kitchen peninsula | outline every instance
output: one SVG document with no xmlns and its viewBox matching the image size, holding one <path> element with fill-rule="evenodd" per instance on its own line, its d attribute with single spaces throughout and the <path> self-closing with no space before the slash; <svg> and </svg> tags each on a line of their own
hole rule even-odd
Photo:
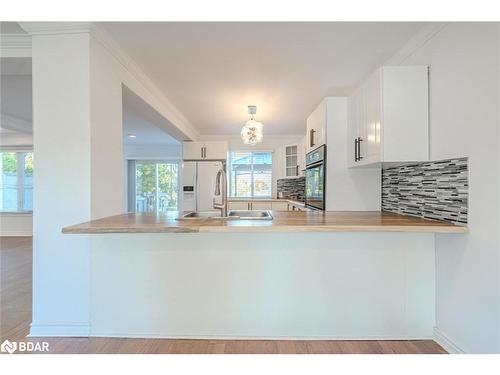
<svg viewBox="0 0 500 375">
<path fill-rule="evenodd" d="M 273 212 L 274 220 L 176 220 L 177 213 L 166 216 L 127 214 L 96 220 L 62 229 L 78 242 L 84 236 L 90 241 L 91 267 L 89 276 L 90 292 L 90 318 L 87 327 L 88 336 L 191 338 L 236 338 L 275 339 L 279 338 L 340 339 L 419 339 L 432 337 L 435 320 L 435 233 L 465 233 L 467 228 L 436 221 L 378 212 Z"/>
</svg>

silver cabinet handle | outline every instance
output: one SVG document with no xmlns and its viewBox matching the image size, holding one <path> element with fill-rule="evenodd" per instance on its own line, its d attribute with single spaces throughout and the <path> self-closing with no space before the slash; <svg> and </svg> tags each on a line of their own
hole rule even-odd
<svg viewBox="0 0 500 375">
<path fill-rule="evenodd" d="M 361 155 L 361 142 L 364 140 L 360 137 L 358 137 L 358 161 L 359 161 L 364 158 Z"/>
<path fill-rule="evenodd" d="M 358 140 L 356 137 L 354 140 L 354 161 L 356 162 L 358 161 L 357 154 L 357 146 Z"/>
<path fill-rule="evenodd" d="M 313 147 L 315 145 L 314 140 L 314 133 L 317 132 L 313 129 L 311 129 L 310 132 L 310 147 Z"/>
</svg>

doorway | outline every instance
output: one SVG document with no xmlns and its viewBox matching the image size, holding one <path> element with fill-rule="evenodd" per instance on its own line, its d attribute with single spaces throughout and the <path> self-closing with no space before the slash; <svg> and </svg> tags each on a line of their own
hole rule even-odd
<svg viewBox="0 0 500 375">
<path fill-rule="evenodd" d="M 179 202 L 179 161 L 153 160 L 129 160 L 128 176 L 129 182 L 129 211 L 141 213 L 154 213 L 159 214 L 178 210 Z"/>
</svg>

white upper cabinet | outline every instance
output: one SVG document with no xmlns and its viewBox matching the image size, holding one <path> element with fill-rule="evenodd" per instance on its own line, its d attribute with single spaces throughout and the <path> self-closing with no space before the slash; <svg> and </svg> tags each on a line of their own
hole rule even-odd
<svg viewBox="0 0 500 375">
<path fill-rule="evenodd" d="M 326 103 L 324 99 L 320 104 L 311 114 L 307 119 L 307 131 L 306 136 L 307 140 L 306 149 L 306 153 L 324 144 L 325 144 L 326 116 Z"/>
<path fill-rule="evenodd" d="M 183 160 L 227 160 L 228 142 L 183 142 Z"/>
<path fill-rule="evenodd" d="M 429 161 L 428 84 L 428 66 L 384 66 L 371 75 L 353 94 L 349 99 L 348 158 L 349 166 L 361 166 L 385 162 L 402 162 Z"/>
<path fill-rule="evenodd" d="M 299 176 L 299 164 L 298 166 L 299 158 L 298 154 L 299 148 L 299 143 L 285 146 L 285 164 L 284 177 L 295 177 Z"/>
<path fill-rule="evenodd" d="M 298 147 L 298 162 L 299 176 L 305 176 L 306 158 L 307 137 L 308 136 L 304 136 L 299 142 Z"/>
</svg>

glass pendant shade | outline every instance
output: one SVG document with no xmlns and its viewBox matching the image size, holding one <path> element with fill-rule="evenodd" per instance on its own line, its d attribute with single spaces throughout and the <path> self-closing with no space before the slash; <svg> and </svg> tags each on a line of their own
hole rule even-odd
<svg viewBox="0 0 500 375">
<path fill-rule="evenodd" d="M 263 138 L 263 124 L 252 119 L 248 121 L 243 127 L 241 131 L 241 137 L 244 143 L 244 144 L 253 145 L 262 142 Z"/>
</svg>

